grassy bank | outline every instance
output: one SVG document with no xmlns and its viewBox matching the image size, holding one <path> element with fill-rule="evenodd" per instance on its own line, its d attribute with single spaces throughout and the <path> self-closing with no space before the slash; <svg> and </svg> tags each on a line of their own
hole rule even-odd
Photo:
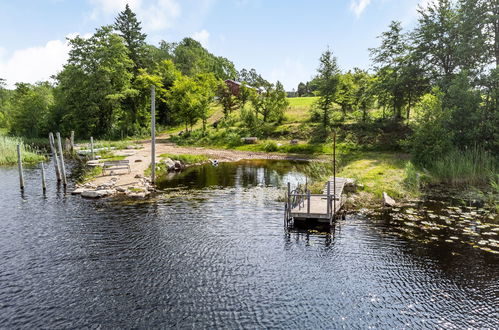
<svg viewBox="0 0 499 330">
<path fill-rule="evenodd" d="M 29 145 L 25 144 L 21 138 L 4 136 L 0 136 L 0 165 L 9 165 L 16 164 L 18 160 L 17 157 L 17 145 L 20 144 L 21 146 L 21 151 L 22 159 L 23 163 L 34 163 L 44 161 L 46 158 L 35 149 Z"/>
<path fill-rule="evenodd" d="M 359 191 L 363 194 L 365 199 L 369 199 L 375 201 L 381 199 L 383 191 L 387 193 L 391 196 L 397 199 L 408 199 L 416 197 L 420 194 L 420 189 L 419 180 L 414 178 L 416 174 L 407 154 L 397 153 L 367 152 L 356 152 L 352 153 L 338 155 L 337 168 L 337 176 L 341 177 L 354 178 L 359 186 Z M 324 163 L 314 162 L 309 165 L 306 170 L 306 174 L 312 179 L 311 190 L 316 193 L 321 191 L 325 183 L 333 174 L 333 168 L 332 163 Z"/>
</svg>

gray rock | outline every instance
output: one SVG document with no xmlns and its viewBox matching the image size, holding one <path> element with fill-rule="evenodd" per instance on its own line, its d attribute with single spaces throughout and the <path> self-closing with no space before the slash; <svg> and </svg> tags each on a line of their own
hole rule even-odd
<svg viewBox="0 0 499 330">
<path fill-rule="evenodd" d="M 346 193 L 352 193 L 356 192 L 357 187 L 356 180 L 351 178 L 346 178 L 344 189 Z"/>
<path fill-rule="evenodd" d="M 185 167 L 180 161 L 176 161 L 175 160 L 174 165 L 175 170 L 179 171 L 185 168 Z"/>
<path fill-rule="evenodd" d="M 71 194 L 76 195 L 80 194 L 87 190 L 86 188 L 81 187 L 79 188 L 78 188 L 72 191 Z"/>
<path fill-rule="evenodd" d="M 111 195 L 115 193 L 115 191 L 110 189 L 106 190 L 87 190 L 82 192 L 81 195 L 82 197 L 91 198 L 99 198 Z"/>
<path fill-rule="evenodd" d="M 392 207 L 396 205 L 396 203 L 394 199 L 389 196 L 386 192 L 383 192 L 383 197 L 382 202 L 383 200 L 383 206 L 390 207 Z"/>
</svg>

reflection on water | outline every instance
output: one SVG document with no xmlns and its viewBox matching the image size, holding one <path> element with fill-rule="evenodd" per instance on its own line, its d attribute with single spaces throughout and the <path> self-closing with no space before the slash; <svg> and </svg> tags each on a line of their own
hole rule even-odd
<svg viewBox="0 0 499 330">
<path fill-rule="evenodd" d="M 127 203 L 110 199 L 95 201 L 57 193 L 54 182 L 49 185 L 46 199 L 42 195 L 36 170 L 26 169 L 27 187 L 24 200 L 17 194 L 3 193 L 0 205 L 0 325 L 9 328 L 158 328 L 339 328 L 415 328 L 431 327 L 454 328 L 497 328 L 497 306 L 499 302 L 499 263 L 496 255 L 465 246 L 457 256 L 436 245 L 422 244 L 394 235 L 391 224 L 371 216 L 351 215 L 339 222 L 331 232 L 313 231 L 286 231 L 283 226 L 283 205 L 274 198 L 288 179 L 303 180 L 298 174 L 300 164 L 243 162 L 190 170 L 161 186 L 169 191 L 150 201 Z M 0 169 L 2 191 L 17 191 L 16 169 Z M 171 190 L 177 184 L 185 188 Z"/>
</svg>

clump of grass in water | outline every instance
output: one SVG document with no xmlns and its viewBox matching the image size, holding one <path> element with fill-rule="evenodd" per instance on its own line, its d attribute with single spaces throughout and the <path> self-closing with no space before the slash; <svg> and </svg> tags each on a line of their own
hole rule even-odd
<svg viewBox="0 0 499 330">
<path fill-rule="evenodd" d="M 454 185 L 485 185 L 489 183 L 490 175 L 498 172 L 498 160 L 490 153 L 478 147 L 474 147 L 466 150 L 453 150 L 442 157 L 436 160 L 427 167 L 432 177 L 433 181 L 446 183 Z"/>
<path fill-rule="evenodd" d="M 30 146 L 23 143 L 22 139 L 16 137 L 12 137 L 2 136 L 0 139 L 0 165 L 8 165 L 17 163 L 17 145 L 20 144 L 21 148 L 22 161 L 25 163 L 34 163 L 39 162 L 45 160 L 44 156 L 38 153 L 39 152 Z"/>
</svg>

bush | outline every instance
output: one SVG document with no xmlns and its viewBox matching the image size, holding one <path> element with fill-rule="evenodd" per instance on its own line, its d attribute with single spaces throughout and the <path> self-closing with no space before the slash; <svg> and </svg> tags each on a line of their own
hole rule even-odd
<svg viewBox="0 0 499 330">
<path fill-rule="evenodd" d="M 425 165 L 430 163 L 452 148 L 452 135 L 446 127 L 449 117 L 449 113 L 443 107 L 442 101 L 443 95 L 438 89 L 435 89 L 432 94 L 427 94 L 423 96 L 421 100 L 416 106 L 416 119 L 413 125 L 413 135 L 409 141 L 409 147 L 412 152 L 415 162 L 420 165 Z"/>
<path fill-rule="evenodd" d="M 272 141 L 269 141 L 264 144 L 263 150 L 267 152 L 274 152 L 278 151 L 279 148 L 276 142 Z"/>
</svg>

